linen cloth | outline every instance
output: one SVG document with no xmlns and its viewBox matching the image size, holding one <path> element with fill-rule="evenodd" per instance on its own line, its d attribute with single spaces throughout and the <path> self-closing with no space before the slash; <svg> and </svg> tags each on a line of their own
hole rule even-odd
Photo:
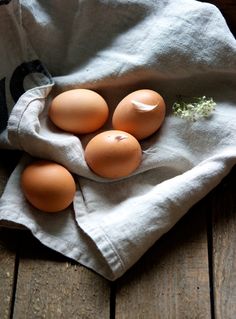
<svg viewBox="0 0 236 319">
<path fill-rule="evenodd" d="M 0 201 L 0 225 L 26 227 L 45 245 L 75 260 L 110 280 L 119 278 L 165 233 L 198 201 L 217 185 L 236 163 L 236 42 L 219 10 L 213 5 L 192 0 L 143 1 L 139 0 L 98 0 L 76 1 L 13 0 L 0 2 L 0 79 L 1 123 L 0 144 L 2 148 L 20 149 L 24 152 L 22 158 L 9 179 Z M 101 130 L 111 129 L 111 118 L 115 107 L 122 98 L 134 90 L 145 88 L 154 89 L 162 95 L 167 105 L 167 114 L 164 124 L 158 132 L 141 142 L 143 157 L 140 167 L 130 176 L 117 180 L 107 180 L 97 176 L 89 170 L 84 158 L 84 146 L 94 134 L 79 136 L 60 131 L 49 120 L 47 114 L 51 99 L 59 93 L 72 88 L 86 88 L 95 90 L 103 96 L 109 105 L 110 119 Z M 20 187 L 20 175 L 25 166 L 37 157 L 52 160 L 63 165 L 73 173 L 77 186 L 76 195 L 72 206 L 57 214 L 42 213 L 26 201 Z M 179 95 L 190 98 L 206 95 L 213 98 L 217 104 L 214 113 L 208 118 L 193 122 L 173 116 L 172 105 Z"/>
</svg>

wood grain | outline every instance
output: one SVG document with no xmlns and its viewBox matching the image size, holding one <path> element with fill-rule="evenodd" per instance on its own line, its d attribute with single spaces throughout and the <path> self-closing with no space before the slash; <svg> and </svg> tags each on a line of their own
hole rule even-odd
<svg viewBox="0 0 236 319">
<path fill-rule="evenodd" d="M 206 213 L 204 210 L 204 200 L 197 205 L 165 236 L 159 240 L 149 252 L 142 258 L 140 262 L 121 279 L 117 283 L 117 290 L 115 310 L 116 315 L 116 319 L 182 319 L 186 318 L 197 319 L 202 318 L 206 319 L 210 318 L 210 301 L 208 267 L 207 231 L 206 222 Z"/>
<path fill-rule="evenodd" d="M 235 319 L 236 315 L 236 166 L 227 178 L 223 182 L 220 186 L 216 188 L 212 197 L 212 207 L 215 207 L 212 211 L 213 239 L 213 257 L 212 255 L 213 263 L 213 272 L 215 315 L 216 319 Z"/>
<path fill-rule="evenodd" d="M 16 247 L 14 247 L 14 244 L 12 245 L 11 237 L 13 233 L 6 230 L 0 228 L 0 318 L 2 319 L 9 318 L 11 313 L 11 305 L 13 297 L 14 289 L 14 281 L 16 252 Z M 0 156 L 1 160 L 0 171 L 0 195 L 1 195 L 11 172 L 14 167 L 15 163 L 16 154 L 11 152 L 1 151 Z"/>
<path fill-rule="evenodd" d="M 78 318 L 85 319 L 89 318 L 108 319 L 110 314 L 110 289 L 109 282 L 84 267 L 74 263 L 65 258 L 60 255 L 53 252 L 37 242 L 30 234 L 25 233 L 26 238 L 22 238 L 19 267 L 13 318 L 35 318 L 57 319 Z"/>
<path fill-rule="evenodd" d="M 10 317 L 11 311 L 11 307 L 13 296 L 14 284 L 15 262 L 15 251 L 10 249 L 6 247 L 5 241 L 8 240 L 5 238 L 9 236 L 5 231 L 0 229 L 0 318 L 2 319 L 6 319 Z"/>
</svg>

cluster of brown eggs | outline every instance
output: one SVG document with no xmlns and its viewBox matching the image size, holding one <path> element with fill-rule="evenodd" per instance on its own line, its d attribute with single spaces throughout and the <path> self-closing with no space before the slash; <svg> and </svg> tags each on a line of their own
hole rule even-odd
<svg viewBox="0 0 236 319">
<path fill-rule="evenodd" d="M 129 175 L 137 169 L 141 162 L 142 156 L 142 150 L 139 141 L 148 137 L 158 130 L 164 121 L 165 115 L 165 102 L 160 94 L 152 90 L 146 89 L 142 89 L 131 93 L 122 99 L 115 109 L 112 115 L 112 129 L 104 131 L 96 135 L 89 141 L 84 150 L 85 158 L 88 166 L 93 172 L 101 177 L 111 179 L 115 179 L 125 177 Z M 109 116 L 109 108 L 103 97 L 94 91 L 86 89 L 74 89 L 62 93 L 58 95 L 53 99 L 49 108 L 48 116 L 53 123 L 61 130 L 72 133 L 76 135 L 93 133 L 102 128 L 107 121 Z M 70 172 L 59 164 L 48 161 L 38 161 L 28 166 L 22 173 L 21 182 L 22 188 L 25 196 L 32 205 L 44 211 L 52 212 L 59 211 L 69 206 L 73 199 L 76 189 L 74 180 Z"/>
</svg>

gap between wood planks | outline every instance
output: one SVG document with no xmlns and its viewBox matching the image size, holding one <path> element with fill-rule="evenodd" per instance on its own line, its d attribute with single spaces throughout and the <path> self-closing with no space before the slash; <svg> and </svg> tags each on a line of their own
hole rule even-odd
<svg viewBox="0 0 236 319">
<path fill-rule="evenodd" d="M 211 319 L 215 319 L 215 311 L 214 292 L 214 287 L 213 268 L 213 242 L 212 223 L 212 214 L 211 207 L 209 207 L 209 210 L 207 214 L 207 236 L 208 250 L 208 254 L 209 274 L 209 286 L 210 292 L 209 290 L 210 295 L 211 309 Z"/>
<path fill-rule="evenodd" d="M 17 245 L 15 258 L 14 269 L 14 273 L 12 289 L 11 307 L 10 308 L 10 319 L 12 319 L 14 314 L 15 297 L 16 295 L 17 279 L 18 275 L 19 263 L 19 245 Z"/>
</svg>

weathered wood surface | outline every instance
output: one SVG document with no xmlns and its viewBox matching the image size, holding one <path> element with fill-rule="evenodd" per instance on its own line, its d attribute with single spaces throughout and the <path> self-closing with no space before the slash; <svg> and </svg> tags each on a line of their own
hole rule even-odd
<svg viewBox="0 0 236 319">
<path fill-rule="evenodd" d="M 86 268 L 74 263 L 58 254 L 53 252 L 42 245 L 28 233 L 21 237 L 19 257 L 18 275 L 15 296 L 15 303 L 14 307 L 13 318 L 40 318 L 53 319 L 82 318 L 106 319 L 110 318 L 110 283 Z"/>
<path fill-rule="evenodd" d="M 230 175 L 224 181 L 221 186 L 216 188 L 212 199 L 214 208 L 212 211 L 212 233 L 213 237 L 212 244 L 213 252 L 212 256 L 213 264 L 213 274 L 214 294 L 215 316 L 216 319 L 236 319 L 236 166 Z"/>
<path fill-rule="evenodd" d="M 16 253 L 16 246 L 11 239 L 11 232 L 0 229 L 0 319 L 6 319 L 10 317 L 12 309 L 13 296 L 14 286 L 14 281 Z M 5 185 L 12 170 L 14 166 L 15 162 L 14 156 L 10 158 L 8 152 L 1 151 L 0 176 L 0 196 L 4 189 Z"/>
<path fill-rule="evenodd" d="M 211 317 L 211 311 L 209 285 L 208 258 L 207 233 L 207 224 L 206 211 L 204 207 L 205 202 L 204 200 L 197 205 L 167 234 L 158 241 L 154 246 L 141 260 L 138 264 L 121 279 L 117 281 L 116 300 L 116 314 L 115 318 L 120 319 L 138 319 L 165 319 L 202 318 L 207 319 Z"/>
<path fill-rule="evenodd" d="M 2 239 L 4 242 L 8 241 L 7 234 L 3 234 L 3 231 L 1 231 L 0 236 L 0 318 L 3 319 L 8 319 L 10 316 L 12 308 L 12 301 L 14 286 L 15 261 L 15 251 L 10 249 L 8 246 L 8 248 L 2 243 Z"/>
</svg>

